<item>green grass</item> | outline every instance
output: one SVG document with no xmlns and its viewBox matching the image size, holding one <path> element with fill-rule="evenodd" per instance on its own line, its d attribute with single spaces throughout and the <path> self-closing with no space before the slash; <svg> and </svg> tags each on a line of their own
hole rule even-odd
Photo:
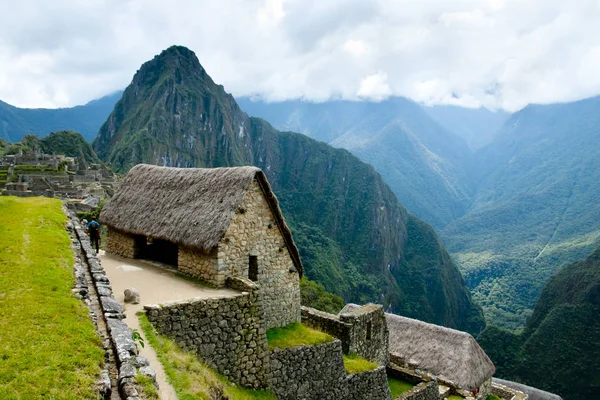
<svg viewBox="0 0 600 400">
<path fill-rule="evenodd" d="M 501 398 L 495 395 L 492 394 L 487 397 L 487 400 L 502 400 Z"/>
<path fill-rule="evenodd" d="M 182 351 L 174 342 L 157 334 L 144 313 L 138 313 L 141 327 L 147 339 L 146 344 L 152 346 L 164 368 L 169 381 L 174 388 L 179 400 L 194 400 L 198 399 L 207 400 L 215 398 L 228 398 L 232 400 L 277 400 L 273 394 L 264 390 L 250 390 L 231 383 L 224 377 L 214 371 L 201 362 L 196 355 Z"/>
<path fill-rule="evenodd" d="M 378 365 L 367 360 L 361 357 L 356 354 L 350 354 L 348 355 L 343 355 L 345 369 L 348 374 L 351 374 L 368 371 L 376 369 Z"/>
<path fill-rule="evenodd" d="M 406 392 L 412 389 L 415 385 L 400 379 L 389 377 L 387 378 L 391 393 L 393 399 Z"/>
<path fill-rule="evenodd" d="M 154 385 L 153 381 L 151 378 L 138 373 L 136 377 L 138 383 L 142 393 L 143 393 L 143 398 L 147 400 L 158 400 L 160 399 L 158 391 Z"/>
<path fill-rule="evenodd" d="M 282 348 L 295 347 L 305 345 L 317 345 L 333 341 L 333 337 L 327 334 L 303 325 L 300 323 L 296 322 L 280 328 L 272 328 L 267 331 L 267 338 L 269 350 L 272 350 L 276 348 Z"/>
<path fill-rule="evenodd" d="M 95 398 L 94 383 L 99 375 L 104 353 L 87 309 L 83 303 L 70 295 L 74 280 L 73 272 L 74 256 L 70 247 L 70 239 L 64 228 L 66 218 L 58 200 L 45 198 L 30 198 L 0 197 L 0 399 L 86 399 Z"/>
<path fill-rule="evenodd" d="M 465 398 L 459 395 L 453 394 L 455 395 L 451 395 L 446 399 L 451 400 L 464 400 Z"/>
</svg>

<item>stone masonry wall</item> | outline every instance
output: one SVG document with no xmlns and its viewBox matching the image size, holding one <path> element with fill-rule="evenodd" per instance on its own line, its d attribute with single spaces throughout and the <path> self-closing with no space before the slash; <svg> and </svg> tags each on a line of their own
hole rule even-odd
<svg viewBox="0 0 600 400">
<path fill-rule="evenodd" d="M 258 261 L 258 283 L 260 284 L 266 327 L 284 326 L 293 322 L 300 321 L 300 302 L 299 275 L 287 250 L 283 236 L 275 220 L 272 212 L 256 179 L 250 186 L 243 201 L 218 247 L 218 270 L 229 276 L 240 276 L 248 279 L 249 256 L 256 256 Z"/>
<path fill-rule="evenodd" d="M 270 354 L 272 380 L 271 389 L 280 400 L 357 400 L 361 399 L 380 400 L 390 400 L 391 396 L 384 367 L 375 370 L 349 375 L 345 371 L 342 355 L 342 344 L 338 339 L 333 342 L 327 343 L 316 346 L 303 346 L 281 349 L 274 349 Z"/>
<path fill-rule="evenodd" d="M 339 315 L 341 321 L 351 325 L 348 352 L 357 354 L 369 360 L 385 366 L 389 363 L 389 333 L 382 305 L 368 304 L 353 311 Z"/>
<path fill-rule="evenodd" d="M 355 353 L 367 359 L 380 365 L 387 365 L 389 361 L 389 334 L 382 305 L 368 304 L 357 309 L 352 312 L 339 315 L 334 315 L 306 307 L 302 307 L 302 322 L 309 326 L 327 333 L 341 340 L 344 353 L 348 354 Z"/>
<path fill-rule="evenodd" d="M 203 281 L 218 287 L 223 287 L 225 284 L 225 276 L 224 271 L 218 271 L 217 254 L 206 255 L 196 251 L 180 246 L 178 247 L 178 271 L 184 274 Z"/>
<path fill-rule="evenodd" d="M 419 383 L 419 384 L 414 387 L 410 390 L 402 394 L 393 400 L 442 400 L 442 399 L 439 393 L 438 385 L 433 381 Z"/>
<path fill-rule="evenodd" d="M 135 242 L 134 236 L 126 234 L 111 228 L 107 229 L 105 248 L 106 252 L 120 256 L 126 258 L 135 258 L 136 255 Z"/>
<path fill-rule="evenodd" d="M 174 340 L 183 350 L 196 353 L 210 367 L 216 370 L 238 384 L 248 387 L 258 388 L 267 387 L 270 379 L 269 368 L 269 355 L 264 324 L 261 319 L 261 307 L 258 295 L 258 291 L 255 289 L 229 298 L 193 299 L 188 301 L 169 303 L 162 305 L 145 306 L 147 317 L 159 333 Z M 253 287 L 252 282 L 243 287 Z M 232 287 L 240 287 L 240 282 Z"/>
</svg>

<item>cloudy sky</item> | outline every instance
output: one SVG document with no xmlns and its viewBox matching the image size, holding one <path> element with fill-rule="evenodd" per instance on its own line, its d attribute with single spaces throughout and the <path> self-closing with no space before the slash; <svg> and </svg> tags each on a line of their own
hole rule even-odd
<svg viewBox="0 0 600 400">
<path fill-rule="evenodd" d="M 125 87 L 141 64 L 170 45 L 179 44 L 192 48 L 213 79 L 235 95 L 258 95 L 273 101 L 296 98 L 318 101 L 334 98 L 379 100 L 391 95 L 402 95 L 427 104 L 446 103 L 516 110 L 529 103 L 543 103 L 574 100 L 600 94 L 600 0 L 216 0 L 162 1 L 144 0 L 91 0 L 81 1 L 51 0 L 0 0 L 0 100 L 22 107 L 55 107 L 78 105 Z"/>
</svg>

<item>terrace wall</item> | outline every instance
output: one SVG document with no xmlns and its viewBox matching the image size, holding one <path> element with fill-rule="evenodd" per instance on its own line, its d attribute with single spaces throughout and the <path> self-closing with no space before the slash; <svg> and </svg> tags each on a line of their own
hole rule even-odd
<svg viewBox="0 0 600 400">
<path fill-rule="evenodd" d="M 229 279 L 229 287 L 246 290 L 238 295 L 226 298 L 195 299 L 161 305 L 145 306 L 147 317 L 159 333 L 174 340 L 183 350 L 196 353 L 210 367 L 216 370 L 234 382 L 247 387 L 258 388 L 268 387 L 271 376 L 269 372 L 269 354 L 258 288 L 252 282 L 239 278 Z"/>
<path fill-rule="evenodd" d="M 340 340 L 315 346 L 301 346 L 290 348 L 272 350 L 270 356 L 272 379 L 271 390 L 276 394 L 278 399 L 287 400 L 299 399 L 306 400 L 360 400 L 364 399 L 377 400 L 390 400 L 391 396 L 384 367 L 380 367 L 374 370 L 348 375 L 345 370 L 342 353 L 342 344 Z"/>
</svg>

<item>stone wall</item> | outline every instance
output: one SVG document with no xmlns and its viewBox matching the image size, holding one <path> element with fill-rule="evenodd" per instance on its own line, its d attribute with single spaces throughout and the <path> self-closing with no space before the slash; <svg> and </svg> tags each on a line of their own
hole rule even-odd
<svg viewBox="0 0 600 400">
<path fill-rule="evenodd" d="M 439 393 L 438 385 L 433 381 L 427 382 L 422 382 L 418 384 L 413 388 L 397 397 L 393 400 L 442 400 L 442 399 Z"/>
<path fill-rule="evenodd" d="M 126 234 L 116 230 L 112 228 L 108 228 L 107 230 L 105 248 L 106 252 L 120 256 L 126 258 L 134 258 L 137 256 L 137 252 L 135 238 L 133 235 Z"/>
<path fill-rule="evenodd" d="M 355 353 L 367 359 L 380 365 L 387 365 L 389 361 L 389 334 L 382 305 L 368 304 L 345 314 L 335 315 L 306 307 L 302 307 L 302 323 L 327 333 L 341 340 L 344 353 L 348 354 Z"/>
<path fill-rule="evenodd" d="M 345 313 L 339 315 L 341 321 L 350 324 L 351 328 L 349 338 L 348 353 L 355 353 L 380 365 L 387 365 L 389 361 L 389 334 L 385 317 L 382 305 L 368 304 L 355 310 Z"/>
<path fill-rule="evenodd" d="M 217 254 L 206 255 L 194 250 L 179 246 L 178 251 L 178 271 L 182 273 L 218 287 L 224 287 L 226 277 L 223 271 L 218 271 Z"/>
<path fill-rule="evenodd" d="M 147 317 L 159 333 L 174 340 L 183 350 L 196 353 L 210 367 L 224 375 L 234 382 L 247 387 L 259 388 L 267 387 L 270 379 L 269 368 L 269 355 L 266 338 L 266 331 L 261 319 L 261 307 L 257 288 L 253 287 L 252 283 L 243 283 L 239 281 L 231 287 L 253 289 L 228 298 L 195 299 L 183 302 L 168 303 L 163 305 L 145 306 Z"/>
<path fill-rule="evenodd" d="M 283 235 L 279 229 L 272 212 L 256 179 L 247 190 L 245 197 L 218 247 L 218 270 L 228 276 L 239 276 L 248 278 L 249 262 L 250 255 L 258 258 L 258 271 L 257 282 L 261 285 L 262 298 L 266 327 L 284 326 L 290 323 L 300 321 L 300 304 L 299 275 L 287 250 Z"/>
<path fill-rule="evenodd" d="M 154 380 L 154 384 L 158 387 L 155 378 L 155 372 L 149 365 L 149 361 L 138 354 L 137 348 L 133 338 L 133 333 L 124 320 L 123 307 L 118 301 L 114 299 L 111 284 L 94 250 L 91 246 L 88 235 L 84 231 L 74 213 L 71 217 L 73 229 L 77 238 L 89 274 L 94 287 L 92 296 L 97 296 L 99 308 L 101 313 L 95 321 L 98 330 L 102 324 L 108 333 L 107 340 L 103 340 L 103 344 L 107 349 L 110 344 L 111 348 L 104 357 L 109 363 L 115 362 L 117 386 L 120 397 L 125 400 L 138 400 L 137 379 L 138 372 Z M 104 398 L 109 398 L 111 393 L 111 380 L 107 371 L 103 376 L 101 388 Z M 82 294 L 79 289 L 78 294 Z"/>
<path fill-rule="evenodd" d="M 274 349 L 270 354 L 272 379 L 271 390 L 276 394 L 278 399 L 285 400 L 357 400 L 361 399 L 380 400 L 387 400 L 391 399 L 385 368 L 381 367 L 375 370 L 349 375 L 345 371 L 342 355 L 342 343 L 338 339 L 333 342 L 327 343 L 316 346 L 303 346 L 281 349 Z"/>
</svg>

